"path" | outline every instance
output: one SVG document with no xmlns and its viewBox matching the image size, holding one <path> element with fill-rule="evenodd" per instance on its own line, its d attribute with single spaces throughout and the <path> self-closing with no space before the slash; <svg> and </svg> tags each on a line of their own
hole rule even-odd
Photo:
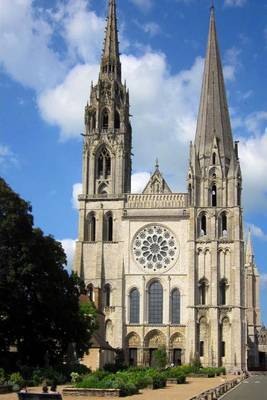
<svg viewBox="0 0 267 400">
<path fill-rule="evenodd" d="M 225 400 L 262 400 L 266 398 L 267 388 L 267 376 L 262 376 L 258 375 L 260 376 L 254 376 L 245 381 L 242 382 L 238 387 L 227 394 L 221 399 Z"/>
</svg>

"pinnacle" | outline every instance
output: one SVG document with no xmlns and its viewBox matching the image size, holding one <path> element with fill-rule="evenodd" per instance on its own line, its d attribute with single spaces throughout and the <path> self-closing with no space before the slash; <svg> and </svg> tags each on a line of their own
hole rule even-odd
<svg viewBox="0 0 267 400">
<path fill-rule="evenodd" d="M 210 154 L 213 142 L 214 136 L 218 139 L 220 157 L 229 164 L 233 150 L 233 143 L 230 119 L 226 95 L 221 59 L 217 37 L 215 19 L 214 4 L 212 1 L 210 19 L 209 34 L 207 50 L 203 80 L 200 106 L 197 125 L 196 137 L 195 141 L 197 153 L 200 159 L 205 159 L 210 158 Z"/>
</svg>

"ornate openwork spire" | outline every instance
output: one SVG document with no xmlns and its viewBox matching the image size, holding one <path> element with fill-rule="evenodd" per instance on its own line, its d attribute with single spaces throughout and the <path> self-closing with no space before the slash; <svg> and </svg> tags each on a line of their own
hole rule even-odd
<svg viewBox="0 0 267 400">
<path fill-rule="evenodd" d="M 120 61 L 119 46 L 117 25 L 116 4 L 116 0 L 109 0 L 109 4 L 107 22 L 106 31 L 102 56 L 101 66 L 101 70 L 100 74 L 103 76 L 107 76 L 115 78 L 121 79 L 121 66 Z"/>
<path fill-rule="evenodd" d="M 214 137 L 218 138 L 217 139 L 220 155 L 223 165 L 229 164 L 233 151 L 233 143 L 231 127 L 225 87 L 221 60 L 216 31 L 214 5 L 212 1 L 210 13 L 210 20 L 208 44 L 205 65 L 200 105 L 197 126 L 196 137 L 195 141 L 196 147 L 196 151 L 200 160 L 210 158 L 212 146 L 214 142 Z"/>
</svg>

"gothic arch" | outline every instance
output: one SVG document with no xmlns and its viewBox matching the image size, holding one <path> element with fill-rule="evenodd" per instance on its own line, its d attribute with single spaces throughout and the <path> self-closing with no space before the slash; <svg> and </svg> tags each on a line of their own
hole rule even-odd
<svg viewBox="0 0 267 400">
<path fill-rule="evenodd" d="M 121 119 L 120 114 L 118 110 L 115 111 L 115 116 L 114 125 L 115 129 L 120 129 Z"/>
<path fill-rule="evenodd" d="M 126 340 L 126 344 L 128 348 L 137 348 L 141 347 L 141 340 L 139 335 L 135 332 L 132 332 L 128 334 Z"/>
<path fill-rule="evenodd" d="M 95 130 L 96 128 L 96 111 L 94 108 L 91 112 L 90 119 L 90 126 L 91 130 Z"/>
<path fill-rule="evenodd" d="M 229 233 L 229 212 L 228 212 L 225 210 L 224 210 L 220 212 L 218 216 L 218 237 L 228 237 Z"/>
<path fill-rule="evenodd" d="M 164 346 L 166 346 L 166 338 L 164 334 L 159 330 L 156 329 L 151 331 L 145 336 L 144 343 L 145 347 L 150 348 L 156 348 Z"/>
<path fill-rule="evenodd" d="M 92 213 L 89 213 L 86 220 L 85 229 L 85 241 L 91 242 L 95 242 L 96 238 L 96 217 L 94 212 L 90 212 Z"/>
<path fill-rule="evenodd" d="M 172 324 L 177 324 L 177 325 L 181 324 L 181 293 L 179 289 L 179 288 L 176 287 L 171 290 L 170 299 L 170 319 Z"/>
<path fill-rule="evenodd" d="M 113 242 L 113 215 L 111 211 L 109 211 L 104 215 L 103 228 L 103 240 L 106 242 Z"/>
<path fill-rule="evenodd" d="M 98 149 L 96 153 L 96 175 L 97 179 L 107 179 L 110 177 L 111 173 L 111 154 L 107 147 L 105 145 L 101 145 Z"/>
<path fill-rule="evenodd" d="M 185 337 L 181 333 L 177 332 L 173 334 L 170 339 L 170 348 L 185 348 Z"/>
<path fill-rule="evenodd" d="M 129 322 L 133 324 L 139 324 L 140 320 L 140 293 L 138 289 L 139 288 L 133 287 L 129 292 Z"/>
<path fill-rule="evenodd" d="M 204 211 L 203 211 L 198 214 L 197 223 L 197 227 L 198 237 L 206 236 L 208 231 L 208 222 L 207 213 Z"/>
<path fill-rule="evenodd" d="M 148 282 L 147 289 L 147 293 L 148 315 L 148 323 L 152 325 L 155 324 L 162 324 L 163 322 L 163 286 L 158 279 L 153 279 Z"/>
<path fill-rule="evenodd" d="M 106 107 L 102 110 L 101 117 L 101 125 L 103 130 L 107 130 L 109 127 L 109 117 L 110 113 L 107 107 Z"/>
<path fill-rule="evenodd" d="M 111 286 L 108 282 L 106 285 L 105 283 L 104 290 L 104 306 L 106 307 L 110 307 L 111 305 Z"/>
</svg>

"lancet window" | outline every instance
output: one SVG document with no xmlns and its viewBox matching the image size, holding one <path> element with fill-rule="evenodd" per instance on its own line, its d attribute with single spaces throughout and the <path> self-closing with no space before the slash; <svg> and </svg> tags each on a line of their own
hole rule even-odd
<svg viewBox="0 0 267 400">
<path fill-rule="evenodd" d="M 149 319 L 149 324 L 162 324 L 163 320 L 163 290 L 162 286 L 159 281 L 154 281 L 149 285 L 148 292 L 148 306 L 149 304 L 148 310 L 149 316 L 148 321 Z"/>
<path fill-rule="evenodd" d="M 98 156 L 97 163 L 97 178 L 99 179 L 104 178 L 102 179 L 106 179 L 110 176 L 111 172 L 111 160 L 109 151 L 104 147 L 101 151 Z"/>
<path fill-rule="evenodd" d="M 129 317 L 130 323 L 134 323 L 138 324 L 140 319 L 140 295 L 138 289 L 135 288 L 131 290 L 130 295 L 130 319 Z"/>
</svg>

